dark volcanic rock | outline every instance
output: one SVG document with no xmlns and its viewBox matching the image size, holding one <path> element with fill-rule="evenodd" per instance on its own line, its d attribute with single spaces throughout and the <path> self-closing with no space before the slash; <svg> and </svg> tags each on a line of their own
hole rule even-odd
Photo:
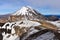
<svg viewBox="0 0 60 40">
<path fill-rule="evenodd" d="M 0 40 L 3 40 L 3 37 L 1 33 L 0 36 Z"/>
</svg>

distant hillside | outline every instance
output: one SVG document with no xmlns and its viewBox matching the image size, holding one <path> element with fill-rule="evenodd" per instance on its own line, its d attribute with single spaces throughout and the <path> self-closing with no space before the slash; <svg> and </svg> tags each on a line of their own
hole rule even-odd
<svg viewBox="0 0 60 40">
<path fill-rule="evenodd" d="M 60 15 L 45 15 L 45 17 L 55 16 L 59 18 L 60 18 Z"/>
<path fill-rule="evenodd" d="M 45 17 L 47 17 L 49 21 L 56 21 L 60 19 L 60 15 L 45 15 Z"/>
<path fill-rule="evenodd" d="M 5 14 L 7 15 L 0 15 L 0 19 L 3 18 L 7 18 L 11 15 L 9 14 Z"/>
</svg>

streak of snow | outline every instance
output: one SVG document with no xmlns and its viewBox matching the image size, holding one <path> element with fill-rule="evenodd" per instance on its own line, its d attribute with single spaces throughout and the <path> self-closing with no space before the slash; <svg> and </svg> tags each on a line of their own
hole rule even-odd
<svg viewBox="0 0 60 40">
<path fill-rule="evenodd" d="M 12 34 L 16 33 L 15 32 L 14 28 L 12 28 L 11 33 Z"/>
<path fill-rule="evenodd" d="M 3 40 L 19 40 L 19 37 L 18 36 L 14 34 L 15 35 L 7 34 L 3 36 Z M 10 36 L 10 37 L 7 36 L 11 35 Z"/>
</svg>

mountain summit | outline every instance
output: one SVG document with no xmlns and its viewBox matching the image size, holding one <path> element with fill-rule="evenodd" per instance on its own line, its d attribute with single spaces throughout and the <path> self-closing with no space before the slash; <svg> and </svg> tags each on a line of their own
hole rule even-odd
<svg viewBox="0 0 60 40">
<path fill-rule="evenodd" d="M 29 12 L 33 12 L 34 14 L 34 11 L 31 7 L 27 6 L 25 6 L 23 7 L 15 13 L 12 15 L 33 15 Z"/>
<path fill-rule="evenodd" d="M 12 13 L 12 16 L 19 16 L 21 20 L 22 19 L 25 19 L 26 18 L 30 20 L 40 20 L 41 19 L 46 20 L 47 18 L 38 12 L 34 9 L 32 9 L 32 8 L 28 6 L 26 6 L 22 7 L 20 10 L 16 11 L 13 15 Z M 19 19 L 19 18 L 18 17 L 18 19 Z"/>
</svg>

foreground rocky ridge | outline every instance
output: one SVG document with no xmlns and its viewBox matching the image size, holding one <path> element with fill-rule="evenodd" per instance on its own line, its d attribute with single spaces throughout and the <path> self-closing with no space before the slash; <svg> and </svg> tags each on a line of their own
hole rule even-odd
<svg viewBox="0 0 60 40">
<path fill-rule="evenodd" d="M 23 20 L 23 21 L 17 21 L 17 22 L 8 22 L 0 28 L 0 30 L 3 29 L 2 32 L 0 31 L 3 36 L 3 40 L 8 40 L 8 39 L 11 39 L 11 40 L 17 40 L 18 39 L 18 40 L 38 40 L 36 38 L 39 37 L 39 35 L 42 35 L 45 34 L 46 35 L 49 34 L 48 36 L 49 36 L 49 37 L 46 38 L 42 38 L 42 40 L 47 39 L 48 38 L 48 40 L 52 39 L 51 40 L 56 38 L 54 38 L 55 37 L 55 34 L 53 32 L 58 33 L 58 31 L 57 31 L 58 29 L 57 29 L 59 27 L 50 24 L 50 22 L 46 22 L 46 21 L 44 23 L 41 21 L 41 22 L 37 22 L 37 21 Z M 49 36 L 49 35 L 53 35 L 53 38 L 49 38 L 49 37 L 51 37 L 51 36 Z M 49 25 L 45 23 L 49 23 Z M 44 33 L 49 32 L 47 34 Z M 52 34 L 49 34 L 49 33 L 52 33 Z M 14 39 L 14 37 L 17 37 Z M 54 22 L 55 24 L 56 22 Z M 51 25 L 51 27 L 49 25 Z M 33 37 L 32 35 L 34 35 Z M 44 37 L 44 36 L 41 36 Z M 26 25 L 24 26 L 24 25 Z M 46 29 L 48 29 L 46 30 Z M 6 30 L 4 31 L 4 30 Z M 9 32 L 9 31 L 11 31 Z M 31 37 L 31 39 L 30 38 Z M 27 22 L 28 21 L 28 22 Z M 43 24 L 42 23 L 43 23 Z M 45 24 L 45 25 L 44 24 Z M 12 38 L 12 39 L 11 38 Z M 39 38 L 38 38 L 39 39 Z M 58 39 L 58 38 L 57 39 Z"/>
</svg>

